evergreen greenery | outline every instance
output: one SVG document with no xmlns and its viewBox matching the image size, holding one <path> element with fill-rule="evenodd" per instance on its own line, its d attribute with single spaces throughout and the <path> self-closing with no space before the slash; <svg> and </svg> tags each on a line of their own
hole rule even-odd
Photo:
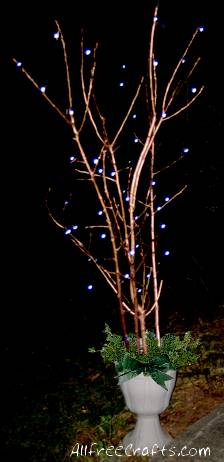
<svg viewBox="0 0 224 462">
<path fill-rule="evenodd" d="M 147 332 L 146 338 L 147 346 L 147 353 L 138 352 L 136 338 L 133 333 L 128 336 L 129 344 L 127 349 L 121 335 L 114 334 L 107 324 L 104 331 L 106 335 L 106 339 L 104 344 L 100 351 L 102 357 L 105 363 L 114 363 L 119 379 L 123 381 L 134 377 L 141 373 L 145 375 L 149 375 L 159 384 L 164 388 L 166 388 L 165 382 L 171 378 L 167 373 L 170 369 L 174 370 L 195 363 L 199 356 L 198 352 L 199 340 L 193 340 L 191 332 L 186 332 L 182 339 L 177 335 L 167 333 L 161 340 L 160 347 L 153 332 Z M 95 348 L 91 348 L 89 352 L 96 352 Z"/>
</svg>

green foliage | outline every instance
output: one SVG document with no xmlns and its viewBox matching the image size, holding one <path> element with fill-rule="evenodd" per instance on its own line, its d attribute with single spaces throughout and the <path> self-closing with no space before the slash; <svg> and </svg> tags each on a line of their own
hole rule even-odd
<svg viewBox="0 0 224 462">
<path fill-rule="evenodd" d="M 121 336 L 112 333 L 110 328 L 107 324 L 104 331 L 106 335 L 106 339 L 104 344 L 100 351 L 102 357 L 105 363 L 114 363 L 119 378 L 123 380 L 127 380 L 141 373 L 145 375 L 150 375 L 157 383 L 166 388 L 165 380 L 166 381 L 172 378 L 166 373 L 171 369 L 175 370 L 194 363 L 198 360 L 199 356 L 197 352 L 199 341 L 192 338 L 191 332 L 186 332 L 181 340 L 179 335 L 167 334 L 161 339 L 160 347 L 153 332 L 147 332 L 146 337 L 147 349 L 147 353 L 138 352 L 136 338 L 134 334 L 128 335 L 129 343 L 128 350 Z M 88 351 L 95 352 L 94 348 Z"/>
<path fill-rule="evenodd" d="M 120 335 L 112 334 L 111 330 L 107 324 L 106 324 L 104 332 L 106 335 L 106 341 L 100 352 L 103 359 L 106 363 L 116 363 L 121 361 L 124 356 L 126 352 L 126 348 L 122 338 Z M 89 349 L 89 352 L 94 351 L 91 349 Z"/>
<path fill-rule="evenodd" d="M 176 369 L 195 363 L 198 359 L 199 355 L 197 352 L 199 344 L 199 340 L 193 340 L 191 332 L 186 332 L 182 340 L 179 336 L 172 334 L 166 334 L 162 339 L 161 345 L 161 349 L 169 358 L 171 365 Z"/>
<path fill-rule="evenodd" d="M 155 381 L 165 389 L 167 389 L 165 382 L 173 378 L 166 373 L 171 369 L 169 360 L 168 356 L 163 355 L 157 356 L 146 363 L 145 358 L 143 362 L 139 360 L 133 359 L 129 355 L 127 351 L 124 357 L 116 366 L 116 369 L 118 373 L 119 380 L 122 381 L 122 379 L 127 380 L 132 378 L 142 373 L 147 376 L 151 376 L 154 381 Z"/>
</svg>

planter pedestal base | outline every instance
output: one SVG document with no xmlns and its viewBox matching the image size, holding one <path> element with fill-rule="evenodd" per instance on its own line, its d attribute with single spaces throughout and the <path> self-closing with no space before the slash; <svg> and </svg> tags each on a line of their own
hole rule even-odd
<svg viewBox="0 0 224 462">
<path fill-rule="evenodd" d="M 125 436 L 122 443 L 124 448 L 130 447 L 130 451 L 139 449 L 141 451 L 147 448 L 150 450 L 154 447 L 154 449 L 162 449 L 164 445 L 172 441 L 172 437 L 160 425 L 159 415 L 167 408 L 175 385 L 176 375 L 176 371 L 170 370 L 166 373 L 173 378 L 170 380 L 166 381 L 167 390 L 166 390 L 155 382 L 151 377 L 140 374 L 138 376 L 126 381 L 122 379 L 119 384 L 125 399 L 126 404 L 130 411 L 137 415 L 137 420 L 135 428 Z"/>
<path fill-rule="evenodd" d="M 129 448 L 136 451 L 138 448 L 142 451 L 144 448 L 148 448 L 149 451 L 153 449 L 153 445 L 155 450 L 159 448 L 162 449 L 162 447 L 172 440 L 172 438 L 166 430 L 161 427 L 158 414 L 154 416 L 140 417 L 139 416 L 136 425 L 133 431 L 129 432 L 123 439 L 122 444 L 124 448 Z"/>
</svg>

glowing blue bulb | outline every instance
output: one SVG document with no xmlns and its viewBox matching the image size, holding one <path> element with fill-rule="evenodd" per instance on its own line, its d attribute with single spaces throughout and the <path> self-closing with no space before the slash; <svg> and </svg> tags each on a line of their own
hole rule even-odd
<svg viewBox="0 0 224 462">
<path fill-rule="evenodd" d="M 159 63 L 156 59 L 155 61 L 154 59 L 153 64 L 155 67 L 158 66 Z"/>
<path fill-rule="evenodd" d="M 165 198 L 165 202 L 168 202 L 170 199 L 167 195 Z"/>
<path fill-rule="evenodd" d="M 163 111 L 162 114 L 162 118 L 166 118 L 167 115 L 166 112 Z"/>
<path fill-rule="evenodd" d="M 89 56 L 91 53 L 91 49 L 87 48 L 87 50 L 86 48 L 84 52 L 86 56 Z"/>
<path fill-rule="evenodd" d="M 129 253 L 129 255 L 134 256 L 135 254 L 135 250 L 133 248 Z"/>
<path fill-rule="evenodd" d="M 103 169 L 101 168 L 99 168 L 98 171 L 98 173 L 101 173 L 99 174 L 103 173 Z"/>
<path fill-rule="evenodd" d="M 196 93 L 197 92 L 197 88 L 196 87 L 192 87 L 191 90 L 192 93 Z"/>
<path fill-rule="evenodd" d="M 22 65 L 22 63 L 18 61 L 17 60 L 16 65 L 17 67 L 21 67 Z"/>
<path fill-rule="evenodd" d="M 100 211 L 99 209 L 98 214 L 100 217 L 103 213 L 103 211 L 101 210 Z"/>
<path fill-rule="evenodd" d="M 156 181 L 154 180 L 150 183 L 154 186 L 156 183 Z"/>
<path fill-rule="evenodd" d="M 139 139 L 137 137 L 134 139 L 134 143 L 138 143 L 139 141 Z"/>
<path fill-rule="evenodd" d="M 134 119 L 136 119 L 137 115 L 135 114 L 133 114 L 132 117 Z"/>
<path fill-rule="evenodd" d="M 66 235 L 70 234 L 71 233 L 71 229 L 66 229 L 64 233 Z"/>
<path fill-rule="evenodd" d="M 142 289 L 140 288 L 136 291 L 139 293 L 143 292 L 142 291 Z"/>
<path fill-rule="evenodd" d="M 112 171 L 111 174 L 112 177 L 116 175 L 116 172 L 114 171 Z"/>
<path fill-rule="evenodd" d="M 148 279 L 149 279 L 151 275 L 149 272 L 146 276 L 147 278 Z"/>
<path fill-rule="evenodd" d="M 53 37 L 57 40 L 58 40 L 60 35 L 59 32 L 60 31 L 58 31 L 54 33 Z"/>
<path fill-rule="evenodd" d="M 120 82 L 119 85 L 121 87 L 125 86 L 124 85 L 124 82 Z"/>
<path fill-rule="evenodd" d="M 126 65 L 124 63 L 122 66 L 122 69 L 125 69 L 126 67 Z"/>
<path fill-rule="evenodd" d="M 104 233 L 102 233 L 100 237 L 102 238 L 100 239 L 105 239 L 106 238 L 106 234 Z"/>
<path fill-rule="evenodd" d="M 128 273 L 126 273 L 125 275 L 124 273 L 124 278 L 127 279 L 131 278 L 130 277 Z"/>
<path fill-rule="evenodd" d="M 139 248 L 140 244 L 136 244 L 136 248 Z"/>
<path fill-rule="evenodd" d="M 73 225 L 72 228 L 73 230 L 77 230 L 78 229 L 78 225 Z"/>
<path fill-rule="evenodd" d="M 46 86 L 41 86 L 39 89 L 41 93 L 45 93 L 46 89 Z"/>
<path fill-rule="evenodd" d="M 204 31 L 204 27 L 202 26 L 200 27 L 198 27 L 199 32 L 203 32 Z"/>
<path fill-rule="evenodd" d="M 183 151 L 184 153 L 188 153 L 189 152 L 189 148 L 184 148 Z"/>
<path fill-rule="evenodd" d="M 66 200 L 64 203 L 64 207 L 65 206 L 69 204 L 69 201 Z"/>
<path fill-rule="evenodd" d="M 161 225 L 160 223 L 160 228 L 163 229 L 167 228 L 166 227 L 166 224 L 162 223 Z"/>
<path fill-rule="evenodd" d="M 170 251 L 166 250 L 164 253 L 165 256 L 169 256 L 170 255 Z"/>
<path fill-rule="evenodd" d="M 90 283 L 87 287 L 88 290 L 92 290 L 93 289 L 93 285 L 91 284 Z"/>
<path fill-rule="evenodd" d="M 181 61 L 183 64 L 187 61 L 185 59 L 184 57 Z"/>
<path fill-rule="evenodd" d="M 161 206 L 158 206 L 156 210 L 158 211 L 161 210 Z"/>
<path fill-rule="evenodd" d="M 129 202 L 130 199 L 129 196 L 126 196 L 125 201 L 128 202 Z"/>
<path fill-rule="evenodd" d="M 158 16 L 154 16 L 153 21 L 156 22 L 158 21 Z"/>
<path fill-rule="evenodd" d="M 69 160 L 72 162 L 75 161 L 75 156 L 70 156 Z"/>
<path fill-rule="evenodd" d="M 139 217 L 137 216 L 135 216 L 135 220 L 138 220 Z"/>
<path fill-rule="evenodd" d="M 95 158 L 94 157 L 93 162 L 96 166 L 99 162 L 99 159 Z"/>
<path fill-rule="evenodd" d="M 70 115 L 74 115 L 74 110 L 71 108 L 69 108 L 68 113 Z"/>
</svg>

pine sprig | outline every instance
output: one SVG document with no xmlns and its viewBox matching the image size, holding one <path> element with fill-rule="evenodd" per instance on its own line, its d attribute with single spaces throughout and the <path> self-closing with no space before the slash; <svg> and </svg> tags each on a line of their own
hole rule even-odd
<svg viewBox="0 0 224 462">
<path fill-rule="evenodd" d="M 106 338 L 104 345 L 99 351 L 105 363 L 114 363 L 118 376 L 123 381 L 134 377 L 141 373 L 150 376 L 160 385 L 166 389 L 165 381 L 172 379 L 167 373 L 170 369 L 174 370 L 195 363 L 199 357 L 198 350 L 199 344 L 199 340 L 194 340 L 192 336 L 191 332 L 186 332 L 181 340 L 180 335 L 170 334 L 166 334 L 161 340 L 160 347 L 156 338 L 153 332 L 147 332 L 146 338 L 147 346 L 147 353 L 138 352 L 136 337 L 133 333 L 129 334 L 128 339 L 129 343 L 127 349 L 121 335 L 113 334 L 109 326 L 107 324 L 104 331 Z M 91 347 L 90 352 L 96 352 Z"/>
</svg>

